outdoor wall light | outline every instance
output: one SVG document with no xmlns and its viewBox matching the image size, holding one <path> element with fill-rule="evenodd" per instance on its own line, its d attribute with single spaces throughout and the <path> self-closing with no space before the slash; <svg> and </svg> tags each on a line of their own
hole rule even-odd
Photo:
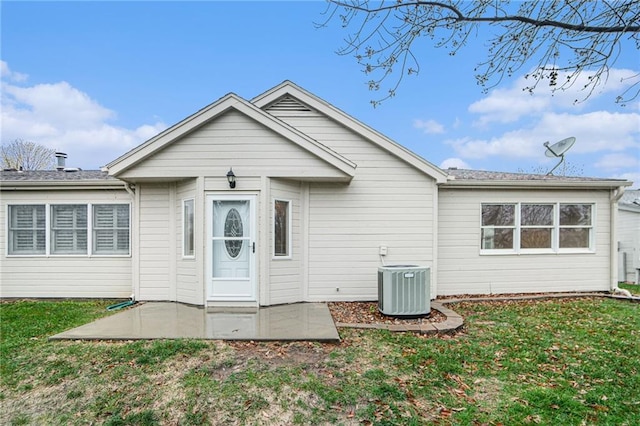
<svg viewBox="0 0 640 426">
<path fill-rule="evenodd" d="M 236 179 L 235 175 L 232 170 L 232 168 L 230 168 L 230 169 L 226 176 L 229 184 L 229 187 L 233 189 L 234 188 L 236 187 Z"/>
</svg>

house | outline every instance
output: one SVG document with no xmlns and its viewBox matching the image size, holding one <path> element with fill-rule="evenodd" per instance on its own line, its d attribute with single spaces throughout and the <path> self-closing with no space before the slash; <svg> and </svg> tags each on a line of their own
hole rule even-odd
<svg viewBox="0 0 640 426">
<path fill-rule="evenodd" d="M 133 297 L 139 300 L 167 300 L 207 306 L 261 306 L 307 301 L 377 300 L 377 268 L 383 264 L 414 264 L 429 267 L 432 295 L 565 291 L 607 291 L 617 284 L 616 220 L 617 200 L 629 182 L 622 180 L 507 174 L 439 168 L 295 84 L 286 81 L 249 101 L 230 93 L 106 165 L 104 171 L 2 172 L 0 222 L 5 223 L 0 238 L 2 297 Z"/>
<path fill-rule="evenodd" d="M 636 284 L 640 284 L 640 190 L 627 190 L 620 199 L 618 213 L 618 242 L 619 264 L 619 281 L 632 282 Z"/>
</svg>

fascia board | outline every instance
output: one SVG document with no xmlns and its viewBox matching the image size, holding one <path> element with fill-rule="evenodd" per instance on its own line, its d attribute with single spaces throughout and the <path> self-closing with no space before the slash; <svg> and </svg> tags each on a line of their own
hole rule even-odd
<svg viewBox="0 0 640 426">
<path fill-rule="evenodd" d="M 325 101 L 310 93 L 289 81 L 286 81 L 278 86 L 252 99 L 251 103 L 259 108 L 263 108 L 283 95 L 288 94 L 298 99 L 324 114 L 367 139 L 435 179 L 437 183 L 444 183 L 447 179 L 447 175 L 445 172 L 411 151 L 378 132 L 372 128 L 357 120 Z"/>
</svg>

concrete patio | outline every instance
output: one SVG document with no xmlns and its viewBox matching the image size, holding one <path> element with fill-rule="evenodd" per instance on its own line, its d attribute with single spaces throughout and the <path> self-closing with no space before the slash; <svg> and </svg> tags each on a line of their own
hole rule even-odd
<svg viewBox="0 0 640 426">
<path fill-rule="evenodd" d="M 222 340 L 291 341 L 297 340 L 314 341 L 340 341 L 336 327 L 326 304 L 320 303 L 301 303 L 260 308 L 249 310 L 209 311 L 203 308 L 170 302 L 147 302 L 135 306 L 126 310 L 50 337 L 51 340 L 133 340 L 156 339 L 177 339 L 184 338 Z"/>
</svg>

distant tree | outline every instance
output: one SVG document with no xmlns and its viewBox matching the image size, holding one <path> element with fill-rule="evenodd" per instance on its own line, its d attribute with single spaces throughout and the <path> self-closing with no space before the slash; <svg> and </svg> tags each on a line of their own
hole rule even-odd
<svg viewBox="0 0 640 426">
<path fill-rule="evenodd" d="M 47 148 L 44 146 L 33 142 L 20 139 L 16 139 L 9 143 L 1 145 L 0 152 L 3 168 L 13 168 L 19 170 L 42 170 L 53 169 L 55 166 L 55 150 Z"/>
<path fill-rule="evenodd" d="M 579 177 L 584 176 L 584 165 L 565 161 L 553 175 L 560 176 L 566 176 Z M 548 171 L 554 166 L 553 164 L 550 166 L 535 166 L 531 167 L 527 170 L 518 167 L 518 173 L 548 174 Z"/>
<path fill-rule="evenodd" d="M 405 0 L 381 1 L 355 0 L 329 0 L 330 5 L 326 12 L 327 19 L 323 26 L 338 16 L 344 28 L 349 28 L 352 32 L 346 39 L 346 46 L 337 52 L 343 55 L 353 54 L 366 73 L 373 78 L 368 82 L 370 90 L 379 91 L 385 78 L 391 80 L 389 87 L 381 99 L 372 102 L 374 106 L 394 95 L 405 75 L 417 74 L 420 69 L 419 62 L 428 58 L 415 53 L 414 44 L 420 38 L 430 39 L 436 48 L 444 48 L 453 56 L 483 29 L 491 35 L 486 60 L 475 67 L 477 83 L 487 90 L 500 84 L 504 78 L 523 71 L 522 67 L 529 63 L 536 64 L 533 71 L 526 75 L 531 84 L 522 90 L 532 91 L 543 81 L 556 90 L 566 89 L 576 83 L 582 85 L 587 99 L 600 84 L 605 84 L 609 75 L 609 70 L 624 54 L 635 55 L 640 47 L 640 0 L 593 1 L 589 0 L 557 0 L 523 1 L 515 4 L 505 0 L 454 0 L 432 1 Z M 617 97 L 616 102 L 623 103 L 636 98 L 640 91 L 640 74 L 631 77 L 631 86 Z M 621 43 L 627 37 L 636 48 L 622 52 Z M 590 75 L 582 80 L 578 78 L 583 72 Z"/>
</svg>

